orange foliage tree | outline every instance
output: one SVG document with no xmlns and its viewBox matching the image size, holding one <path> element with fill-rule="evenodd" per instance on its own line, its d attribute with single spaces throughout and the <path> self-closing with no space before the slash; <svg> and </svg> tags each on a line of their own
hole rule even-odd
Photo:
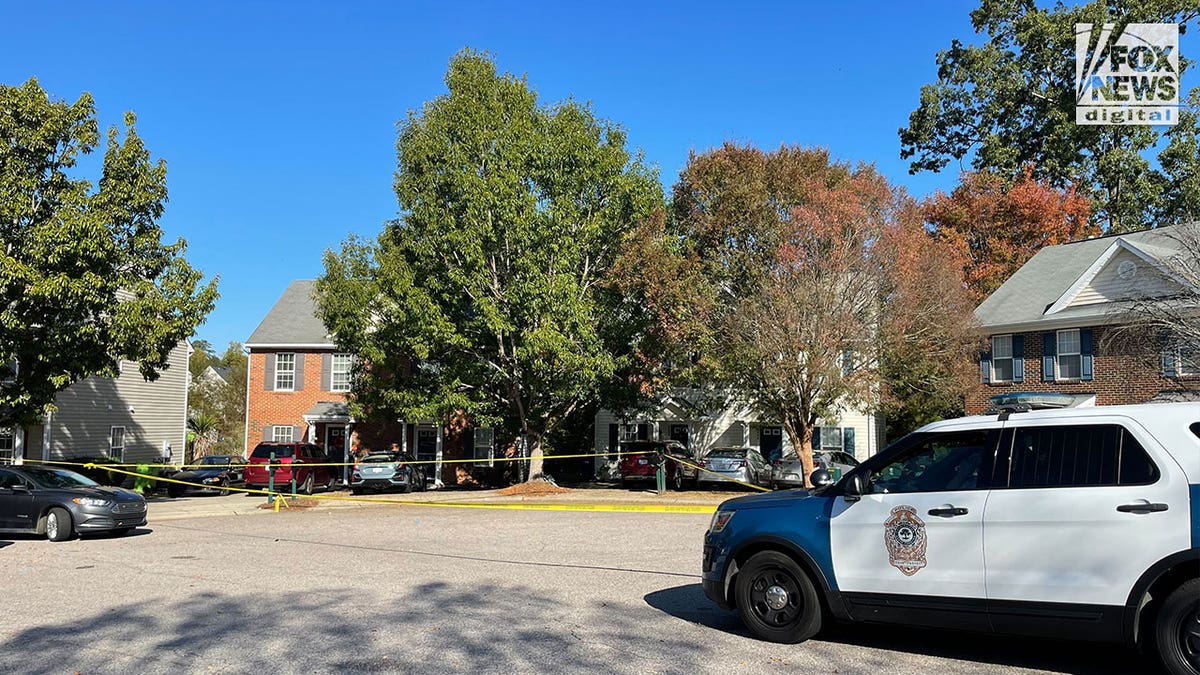
<svg viewBox="0 0 1200 675">
<path fill-rule="evenodd" d="M 1033 167 L 1028 166 L 1017 179 L 1009 183 L 996 174 L 986 172 L 964 173 L 958 186 L 949 195 L 939 191 L 924 204 L 925 216 L 937 237 L 958 249 L 965 263 L 964 276 L 976 305 L 994 291 L 1041 248 L 1100 234 L 1100 230 L 1089 223 L 1090 207 L 1088 199 L 1071 188 L 1059 188 L 1033 178 Z"/>
<path fill-rule="evenodd" d="M 972 305 L 965 292 L 955 248 L 925 232 L 919 207 L 869 166 L 834 162 L 824 150 L 783 147 L 773 152 L 729 144 L 708 153 L 692 156 L 676 185 L 670 214 L 658 214 L 626 239 L 617 282 L 650 316 L 641 354 L 658 365 L 654 386 L 715 382 L 766 419 L 779 420 L 809 475 L 812 469 L 812 431 L 821 421 L 833 420 L 849 405 L 873 410 L 885 400 L 902 407 L 912 396 L 955 380 L 950 370 L 961 364 Z M 899 364 L 896 372 L 920 362 L 920 373 L 898 387 L 896 397 L 885 377 L 889 364 Z"/>
</svg>

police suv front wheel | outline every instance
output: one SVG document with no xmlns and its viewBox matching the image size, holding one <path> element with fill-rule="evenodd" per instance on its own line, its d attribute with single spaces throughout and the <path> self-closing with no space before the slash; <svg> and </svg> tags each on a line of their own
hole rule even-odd
<svg viewBox="0 0 1200 675">
<path fill-rule="evenodd" d="M 765 551 L 753 555 L 739 571 L 735 585 L 736 601 L 739 615 L 746 626 L 757 636 L 765 640 L 782 643 L 799 643 L 815 635 L 821 628 L 822 614 L 817 592 L 810 578 L 791 557 L 775 551 Z"/>
<path fill-rule="evenodd" d="M 1155 635 L 1159 654 L 1167 671 L 1173 675 L 1193 675 L 1200 674 L 1200 579 L 1193 579 L 1183 584 L 1169 595 L 1168 595 L 1157 617 Z"/>
</svg>

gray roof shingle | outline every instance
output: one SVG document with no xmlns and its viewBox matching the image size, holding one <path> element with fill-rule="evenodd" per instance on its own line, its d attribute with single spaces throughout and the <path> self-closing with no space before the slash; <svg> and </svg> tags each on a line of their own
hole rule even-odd
<svg viewBox="0 0 1200 675">
<path fill-rule="evenodd" d="M 975 309 L 975 317 L 982 329 L 1017 327 L 1040 322 L 1081 324 L 1104 319 L 1112 308 L 1106 303 L 1069 308 L 1047 317 L 1046 311 L 1120 238 L 1144 253 L 1161 259 L 1179 250 L 1179 243 L 1171 236 L 1180 226 L 1172 226 L 1126 234 L 1106 236 L 1043 248 Z"/>
<path fill-rule="evenodd" d="M 312 297 L 314 280 L 295 280 L 290 283 L 281 296 L 246 342 L 248 347 L 271 345 L 326 345 L 333 346 L 333 341 L 322 322 L 316 315 L 316 308 Z"/>
</svg>

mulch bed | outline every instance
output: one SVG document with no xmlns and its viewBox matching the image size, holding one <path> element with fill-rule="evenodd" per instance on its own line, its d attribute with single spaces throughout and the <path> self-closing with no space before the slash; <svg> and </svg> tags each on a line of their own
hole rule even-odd
<svg viewBox="0 0 1200 675">
<path fill-rule="evenodd" d="M 561 494 L 570 492 L 571 490 L 557 486 L 545 481 L 534 481 L 522 483 L 508 487 L 498 491 L 498 494 L 505 496 L 544 496 Z"/>
</svg>

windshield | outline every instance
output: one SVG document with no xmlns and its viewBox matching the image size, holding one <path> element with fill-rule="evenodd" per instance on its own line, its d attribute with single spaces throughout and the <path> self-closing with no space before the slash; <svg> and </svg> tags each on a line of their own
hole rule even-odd
<svg viewBox="0 0 1200 675">
<path fill-rule="evenodd" d="M 264 445 L 256 446 L 252 454 L 253 458 L 269 459 L 272 452 L 274 452 L 276 458 L 289 458 L 293 456 L 293 450 L 291 446 L 271 445 Z"/>
<path fill-rule="evenodd" d="M 746 454 L 745 450 L 731 449 L 715 449 L 707 456 L 710 458 L 727 458 L 740 459 L 744 458 Z"/>
<path fill-rule="evenodd" d="M 216 465 L 226 465 L 230 464 L 230 456 L 209 456 L 201 458 L 198 464 L 203 466 Z"/>
<path fill-rule="evenodd" d="M 22 471 L 40 485 L 47 488 L 73 488 L 99 486 L 96 482 L 80 474 L 64 469 L 54 469 L 43 467 L 24 466 Z"/>
</svg>

